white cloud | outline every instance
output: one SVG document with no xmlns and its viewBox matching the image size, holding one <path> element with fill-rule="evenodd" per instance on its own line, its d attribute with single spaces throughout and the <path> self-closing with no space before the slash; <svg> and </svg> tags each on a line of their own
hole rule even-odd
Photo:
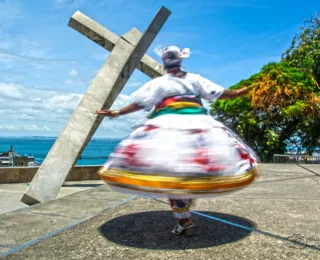
<svg viewBox="0 0 320 260">
<path fill-rule="evenodd" d="M 22 120 L 32 121 L 36 123 L 45 122 L 58 122 L 62 120 L 66 120 L 69 115 L 79 102 L 82 95 L 54 90 L 33 88 L 27 87 L 21 85 L 13 84 L 0 83 L 0 118 L 4 118 L 13 122 L 20 124 Z"/>
<path fill-rule="evenodd" d="M 51 131 L 54 135 L 58 135 L 64 127 L 67 122 L 70 118 L 72 113 L 84 95 L 57 90 L 47 89 L 42 89 L 15 84 L 0 83 L 0 129 L 8 131 L 29 131 L 46 132 Z M 130 133 L 132 127 L 144 119 L 145 112 L 136 112 L 116 119 L 110 120 L 106 117 L 99 130 L 100 136 L 109 137 L 123 137 Z M 132 97 L 120 94 L 110 109 L 119 109 L 131 103 Z"/>
<path fill-rule="evenodd" d="M 71 60 L 59 59 L 56 58 L 57 55 L 51 51 L 45 46 L 41 45 L 38 41 L 33 38 L 29 38 L 24 35 L 9 35 L 5 33 L 2 35 L 0 34 L 2 38 L 0 41 L 0 63 L 4 64 L 8 67 L 9 66 L 19 66 L 23 62 L 31 63 L 37 69 L 42 68 L 42 65 L 47 64 L 75 64 L 76 62 Z"/>
<path fill-rule="evenodd" d="M 70 80 L 66 80 L 63 82 L 67 85 L 73 85 L 74 83 L 74 81 Z"/>
<path fill-rule="evenodd" d="M 47 50 L 40 45 L 39 42 L 30 39 L 25 36 L 19 36 L 15 41 L 19 43 L 20 55 L 25 56 L 37 58 L 45 58 L 48 54 L 48 50 Z"/>
<path fill-rule="evenodd" d="M 138 87 L 143 85 L 143 83 L 141 82 L 130 82 L 126 84 L 126 86 L 133 87 Z"/>
<path fill-rule="evenodd" d="M 87 0 L 53 0 L 53 4 L 54 4 L 56 8 L 67 7 L 74 8 L 78 8 L 84 4 Z"/>
<path fill-rule="evenodd" d="M 73 68 L 69 73 L 70 76 L 72 77 L 76 77 L 78 75 L 78 71 L 77 70 Z"/>
<path fill-rule="evenodd" d="M 56 59 L 44 58 L 32 56 L 29 56 L 18 54 L 12 51 L 3 49 L 0 48 L 0 61 L 8 61 L 27 62 L 39 64 L 74 64 L 77 62 L 70 60 Z M 29 54 L 30 53 L 33 51 L 29 50 Z M 37 55 L 40 55 L 39 51 Z M 34 54 L 36 53 L 34 52 L 33 52 Z"/>
<path fill-rule="evenodd" d="M 21 93 L 21 89 L 20 87 L 13 84 L 6 84 L 0 83 L 0 87 L 1 93 L 0 91 L 1 95 L 0 98 L 4 98 L 4 97 L 9 99 L 21 99 L 23 98 L 23 94 Z"/>
<path fill-rule="evenodd" d="M 40 126 L 36 124 L 28 124 L 24 125 L 14 124 L 0 124 L 0 130 L 7 131 L 14 131 L 21 130 L 28 131 L 32 131 L 47 132 L 51 130 L 48 126 Z"/>
</svg>

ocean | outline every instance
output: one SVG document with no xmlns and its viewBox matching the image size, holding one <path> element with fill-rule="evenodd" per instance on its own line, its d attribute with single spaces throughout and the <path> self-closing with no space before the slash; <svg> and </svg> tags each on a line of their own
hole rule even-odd
<svg viewBox="0 0 320 260">
<path fill-rule="evenodd" d="M 18 155 L 22 156 L 26 155 L 35 157 L 35 161 L 42 163 L 53 145 L 55 144 L 56 138 L 42 137 L 0 137 L 0 153 L 9 151 L 11 145 L 13 145 L 15 151 Z M 97 138 L 90 141 L 86 148 L 83 152 L 80 158 L 77 162 L 77 165 L 103 165 L 107 159 L 107 158 L 121 140 L 122 139 L 99 139 Z"/>
<path fill-rule="evenodd" d="M 56 140 L 56 137 L 0 137 L 0 153 L 9 151 L 11 145 L 13 145 L 15 152 L 21 156 L 26 155 L 35 157 L 35 161 L 42 163 Z M 76 164 L 79 165 L 103 165 L 107 159 L 107 158 L 119 143 L 123 139 L 105 139 L 93 138 L 89 143 L 79 159 Z M 312 154 L 315 156 L 320 156 L 319 151 Z"/>
</svg>

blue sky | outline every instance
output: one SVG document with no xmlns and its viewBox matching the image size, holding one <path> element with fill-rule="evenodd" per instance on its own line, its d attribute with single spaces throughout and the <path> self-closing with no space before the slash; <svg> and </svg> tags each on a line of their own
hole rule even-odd
<svg viewBox="0 0 320 260">
<path fill-rule="evenodd" d="M 137 27 L 140 31 L 144 31 L 162 4 L 173 12 L 147 53 L 159 61 L 154 51 L 157 46 L 176 45 L 182 48 L 191 48 L 191 58 L 185 61 L 184 65 L 188 71 L 198 73 L 227 88 L 241 80 L 259 71 L 262 66 L 271 61 L 278 61 L 302 23 L 302 18 L 307 18 L 319 11 L 319 2 L 308 0 L 303 1 L 245 0 L 192 1 L 120 0 L 116 1 L 104 0 L 27 0 L 0 0 L 0 136 L 13 135 L 42 135 L 57 136 L 61 132 L 98 70 L 108 56 L 108 52 L 68 26 L 68 21 L 75 11 L 79 10 L 118 35 L 122 35 L 133 27 Z M 136 121 L 143 118 L 143 112 L 110 121 L 106 118 L 97 132 L 95 137 L 124 137 Z M 136 70 L 113 106 L 120 107 L 130 102 L 130 95 L 150 78 Z"/>
</svg>

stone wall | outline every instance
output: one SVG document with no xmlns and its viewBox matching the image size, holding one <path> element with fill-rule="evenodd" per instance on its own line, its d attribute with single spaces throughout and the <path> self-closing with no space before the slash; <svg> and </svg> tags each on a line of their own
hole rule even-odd
<svg viewBox="0 0 320 260">
<path fill-rule="evenodd" d="M 39 167 L 0 167 L 0 184 L 11 183 L 24 183 L 31 182 Z M 67 177 L 66 181 L 70 181 L 91 180 L 98 180 L 100 179 L 96 172 L 103 166 L 75 166 Z"/>
</svg>

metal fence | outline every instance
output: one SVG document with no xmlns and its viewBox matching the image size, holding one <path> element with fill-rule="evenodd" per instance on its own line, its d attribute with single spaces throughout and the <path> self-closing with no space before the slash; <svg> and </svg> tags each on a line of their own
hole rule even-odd
<svg viewBox="0 0 320 260">
<path fill-rule="evenodd" d="M 273 163 L 290 163 L 309 164 L 320 164 L 320 156 L 316 156 L 298 155 L 290 155 L 278 154 L 274 154 L 273 157 Z"/>
</svg>

